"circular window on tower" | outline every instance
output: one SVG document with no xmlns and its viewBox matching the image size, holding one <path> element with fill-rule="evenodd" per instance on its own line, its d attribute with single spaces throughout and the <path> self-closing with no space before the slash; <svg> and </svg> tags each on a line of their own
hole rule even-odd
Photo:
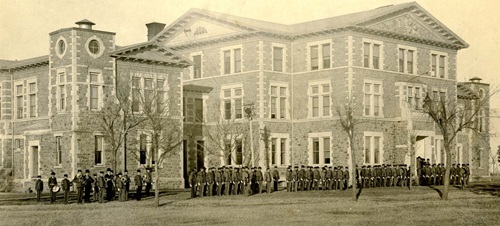
<svg viewBox="0 0 500 226">
<path fill-rule="evenodd" d="M 66 42 L 65 38 L 61 36 L 61 38 L 60 36 L 56 42 L 55 49 L 56 55 L 60 58 L 62 58 L 64 55 L 66 51 Z"/>
<path fill-rule="evenodd" d="M 103 43 L 100 39 L 95 36 L 89 38 L 86 43 L 86 49 L 89 55 L 93 57 L 94 58 L 100 57 L 103 53 L 104 51 L 104 47 Z"/>
</svg>

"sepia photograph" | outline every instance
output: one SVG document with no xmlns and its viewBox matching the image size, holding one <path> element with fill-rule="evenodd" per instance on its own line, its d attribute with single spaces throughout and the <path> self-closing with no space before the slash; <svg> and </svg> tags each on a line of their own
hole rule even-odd
<svg viewBox="0 0 500 226">
<path fill-rule="evenodd" d="M 432 0 L 180 0 L 0 0 L 0 199 L 0 225 L 53 225 L 57 226 L 90 225 L 410 225 L 500 225 L 500 12 L 500 0 Z"/>
</svg>

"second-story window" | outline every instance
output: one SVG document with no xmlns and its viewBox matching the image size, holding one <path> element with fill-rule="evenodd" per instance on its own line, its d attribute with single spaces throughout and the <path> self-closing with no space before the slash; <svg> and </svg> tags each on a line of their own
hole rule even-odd
<svg viewBox="0 0 500 226">
<path fill-rule="evenodd" d="M 29 113 L 30 117 L 36 117 L 37 115 L 37 102 L 36 100 L 37 86 L 35 82 L 27 84 L 29 85 Z"/>
<path fill-rule="evenodd" d="M 16 85 L 16 90 L 15 88 L 16 96 L 16 104 L 17 112 L 16 110 L 17 118 L 20 119 L 24 117 L 23 112 L 24 105 L 23 98 L 23 85 Z"/>
<path fill-rule="evenodd" d="M 192 56 L 193 62 L 193 78 L 201 78 L 202 69 L 201 56 L 202 55 L 194 55 L 196 56 Z"/>
<path fill-rule="evenodd" d="M 99 81 L 99 73 L 95 72 L 91 72 L 89 73 L 90 89 L 90 97 L 89 106 L 91 110 L 98 110 L 99 108 L 99 96 L 100 98 L 99 91 L 99 86 L 100 88 Z"/>
<path fill-rule="evenodd" d="M 58 84 L 59 102 L 59 111 L 64 111 L 66 108 L 66 86 L 65 88 L 66 77 L 64 72 L 62 72 L 58 74 Z"/>
<path fill-rule="evenodd" d="M 223 74 L 229 74 L 242 72 L 242 55 L 241 48 L 231 48 L 222 51 L 223 68 Z"/>
<path fill-rule="evenodd" d="M 325 41 L 318 42 L 308 44 L 309 48 L 310 59 L 309 60 L 310 66 L 310 70 L 327 69 L 331 68 L 331 45 L 329 40 Z"/>
<path fill-rule="evenodd" d="M 283 70 L 283 48 L 281 47 L 273 47 L 273 70 L 278 72 L 282 72 Z"/>
<path fill-rule="evenodd" d="M 132 112 L 139 112 L 140 108 L 140 101 L 141 89 L 140 78 L 138 77 L 133 77 L 132 80 L 132 104 L 131 109 L 132 107 Z"/>
<path fill-rule="evenodd" d="M 433 77 L 446 78 L 447 76 L 447 56 L 445 53 L 431 52 L 431 76 Z"/>
<path fill-rule="evenodd" d="M 185 104 L 184 111 L 185 121 L 190 122 L 203 122 L 203 99 L 199 98 L 187 97 L 184 98 L 185 101 L 184 106 Z"/>
<path fill-rule="evenodd" d="M 156 82 L 156 88 L 157 92 L 156 97 L 156 107 L 157 113 L 161 113 L 166 111 L 165 100 L 165 80 L 163 79 L 157 79 Z"/>
<path fill-rule="evenodd" d="M 330 116 L 331 104 L 331 99 L 330 82 L 323 82 L 325 83 L 310 84 L 309 91 L 309 115 L 314 118 L 317 117 L 325 117 Z"/>
<path fill-rule="evenodd" d="M 380 69 L 381 69 L 381 49 L 382 43 L 377 41 L 367 40 L 363 42 L 363 67 L 367 68 Z"/>
<path fill-rule="evenodd" d="M 416 59 L 416 48 L 403 46 L 399 46 L 398 57 L 398 62 L 399 72 L 403 73 L 414 74 L 416 70 L 416 64 L 414 63 L 414 59 Z"/>
<path fill-rule="evenodd" d="M 364 86 L 364 115 L 367 116 L 381 116 L 382 114 L 382 84 L 379 82 L 375 82 L 371 81 L 369 82 L 365 81 Z"/>
<path fill-rule="evenodd" d="M 236 87 L 232 88 L 226 88 L 222 90 L 223 94 L 222 102 L 223 108 L 224 119 L 226 120 L 235 119 L 239 119 L 243 118 L 243 103 L 242 99 L 243 95 L 243 91 L 241 87 Z"/>
<path fill-rule="evenodd" d="M 271 118 L 274 119 L 285 119 L 287 116 L 287 87 L 283 86 L 279 86 L 275 85 L 277 86 L 271 86 L 271 94 L 270 92 L 271 100 Z"/>
</svg>

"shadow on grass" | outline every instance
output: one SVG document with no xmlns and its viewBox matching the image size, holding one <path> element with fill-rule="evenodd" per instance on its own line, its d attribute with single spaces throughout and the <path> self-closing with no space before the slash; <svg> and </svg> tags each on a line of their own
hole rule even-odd
<svg viewBox="0 0 500 226">
<path fill-rule="evenodd" d="M 433 186 L 428 186 L 437 192 L 439 195 L 441 199 L 443 195 L 441 191 L 441 190 L 438 189 Z"/>
<path fill-rule="evenodd" d="M 356 196 L 356 200 L 357 202 L 359 198 L 363 189 L 364 188 L 360 188 L 357 193 Z"/>
<path fill-rule="evenodd" d="M 161 203 L 160 202 L 159 207 L 165 206 L 173 203 L 173 201 L 167 201 L 169 202 Z"/>
</svg>

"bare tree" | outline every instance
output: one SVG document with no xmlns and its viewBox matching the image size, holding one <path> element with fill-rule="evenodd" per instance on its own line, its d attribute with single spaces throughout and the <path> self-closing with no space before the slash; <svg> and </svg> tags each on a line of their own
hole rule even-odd
<svg viewBox="0 0 500 226">
<path fill-rule="evenodd" d="M 355 108 L 353 98 L 349 97 L 345 104 L 337 107 L 337 113 L 339 117 L 342 128 L 342 130 L 346 133 L 348 140 L 350 151 L 350 156 L 351 164 L 353 169 L 350 171 L 350 175 L 352 186 L 352 197 L 353 201 L 357 201 L 356 178 L 356 163 L 355 154 L 356 150 L 355 143 L 356 145 L 355 136 L 355 129 L 358 124 L 360 124 L 359 120 L 355 118 Z"/>
<path fill-rule="evenodd" d="M 425 114 L 431 119 L 433 120 L 443 137 L 443 146 L 445 151 L 446 159 L 445 167 L 446 167 L 444 182 L 444 187 L 441 198 L 444 200 L 448 199 L 449 186 L 450 184 L 451 154 L 455 149 L 457 135 L 463 130 L 469 129 L 478 134 L 484 133 L 480 128 L 482 125 L 476 119 L 485 109 L 488 105 L 491 96 L 497 92 L 491 92 L 482 98 L 476 98 L 472 100 L 459 102 L 456 95 L 446 96 L 446 93 L 435 94 L 431 96 L 429 93 L 425 97 L 423 109 Z"/>
</svg>

